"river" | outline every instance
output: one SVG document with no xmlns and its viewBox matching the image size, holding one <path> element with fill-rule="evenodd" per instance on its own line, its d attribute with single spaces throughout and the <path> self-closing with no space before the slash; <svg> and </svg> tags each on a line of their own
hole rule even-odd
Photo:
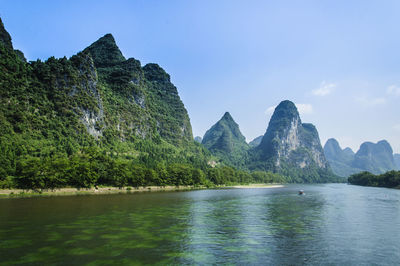
<svg viewBox="0 0 400 266">
<path fill-rule="evenodd" d="M 16 264 L 35 265 L 51 264 L 62 265 L 82 265 L 183 264 L 315 265 L 322 264 L 345 265 L 397 265 L 400 261 L 400 190 L 354 186 L 343 184 L 326 184 L 322 185 L 288 185 L 282 188 L 220 189 L 179 192 L 156 192 L 114 195 L 93 195 L 0 199 L 0 265 Z M 305 190 L 305 195 L 297 195 L 300 189 Z"/>
</svg>

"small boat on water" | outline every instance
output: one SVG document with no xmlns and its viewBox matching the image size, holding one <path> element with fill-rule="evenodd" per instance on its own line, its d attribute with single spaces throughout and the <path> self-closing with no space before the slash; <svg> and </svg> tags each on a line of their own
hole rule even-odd
<svg viewBox="0 0 400 266">
<path fill-rule="evenodd" d="M 303 190 L 299 190 L 298 194 L 300 195 L 304 195 L 305 194 Z"/>
</svg>

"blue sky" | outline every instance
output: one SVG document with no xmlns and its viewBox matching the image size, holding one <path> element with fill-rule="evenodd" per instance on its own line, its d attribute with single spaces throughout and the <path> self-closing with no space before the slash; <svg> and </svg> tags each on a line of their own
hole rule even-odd
<svg viewBox="0 0 400 266">
<path fill-rule="evenodd" d="M 315 123 L 323 145 L 329 137 L 336 137 L 343 148 L 348 146 L 356 151 L 362 142 L 386 139 L 390 142 L 395 152 L 400 152 L 400 15 L 400 1 L 236 1 L 232 0 L 170 1 L 46 1 L 0 0 L 0 14 L 7 29 L 12 36 L 14 46 L 24 52 L 28 60 L 45 59 L 53 55 L 57 57 L 70 56 L 80 51 L 105 34 L 112 33 L 125 57 L 134 57 L 144 63 L 157 62 L 170 74 L 189 113 L 195 135 L 203 135 L 227 110 L 231 113 L 248 141 L 265 133 L 272 110 L 281 100 L 290 99 L 298 105 L 303 122 Z"/>
</svg>

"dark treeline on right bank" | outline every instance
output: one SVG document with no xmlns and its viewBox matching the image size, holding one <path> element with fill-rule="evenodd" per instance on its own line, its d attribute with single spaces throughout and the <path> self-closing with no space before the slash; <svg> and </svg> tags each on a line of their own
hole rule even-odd
<svg viewBox="0 0 400 266">
<path fill-rule="evenodd" d="M 400 171 L 395 171 L 393 170 L 379 175 L 375 175 L 371 173 L 366 171 L 359 173 L 351 175 L 348 179 L 349 183 L 354 185 L 369 186 L 379 187 L 394 188 L 400 188 Z"/>
</svg>

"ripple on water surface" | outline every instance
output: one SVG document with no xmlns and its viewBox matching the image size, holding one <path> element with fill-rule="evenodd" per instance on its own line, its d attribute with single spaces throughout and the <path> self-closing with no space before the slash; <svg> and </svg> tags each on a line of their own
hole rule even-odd
<svg viewBox="0 0 400 266">
<path fill-rule="evenodd" d="M 345 264 L 394 264 L 400 261 L 400 228 L 400 191 L 388 189 L 359 187 L 340 184 L 322 185 L 292 185 L 281 188 L 207 190 L 184 192 L 167 192 L 121 195 L 108 195 L 15 199 L 0 199 L 0 264 L 42 264 L 56 263 L 98 265 L 109 264 L 217 264 L 224 263 L 245 264 L 320 264 L 324 263 Z M 296 193 L 303 188 L 307 194 L 301 196 Z"/>
</svg>

